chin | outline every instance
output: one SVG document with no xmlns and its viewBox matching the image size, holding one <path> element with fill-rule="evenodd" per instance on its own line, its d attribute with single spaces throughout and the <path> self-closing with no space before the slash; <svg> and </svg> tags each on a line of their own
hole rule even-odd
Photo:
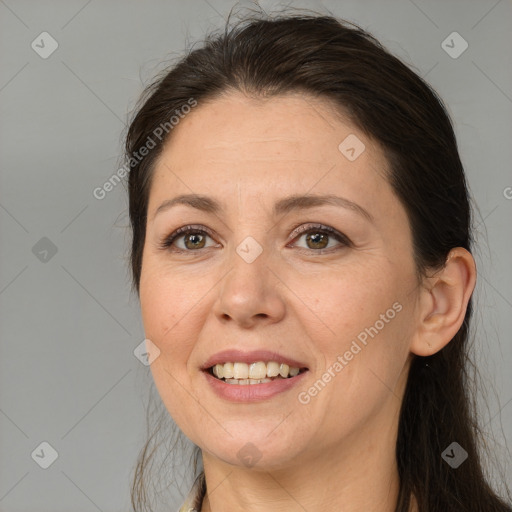
<svg viewBox="0 0 512 512">
<path fill-rule="evenodd" d="M 271 429 L 263 431 L 255 432 L 246 431 L 244 434 L 229 436 L 227 433 L 223 443 L 219 445 L 219 439 L 213 440 L 207 451 L 210 455 L 219 459 L 230 465 L 249 468 L 247 469 L 275 470 L 292 465 L 301 451 L 298 446 L 297 441 L 291 439 L 283 438 L 279 439 L 277 435 L 273 435 L 271 440 L 269 436 Z M 289 447 L 294 447 L 292 451 Z"/>
</svg>

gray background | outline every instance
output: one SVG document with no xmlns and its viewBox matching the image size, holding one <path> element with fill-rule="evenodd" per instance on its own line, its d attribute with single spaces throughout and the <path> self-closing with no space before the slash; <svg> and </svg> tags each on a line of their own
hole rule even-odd
<svg viewBox="0 0 512 512">
<path fill-rule="evenodd" d="M 127 201 L 121 184 L 99 201 L 91 193 L 116 171 L 128 111 L 132 109 L 144 85 L 162 66 L 163 60 L 176 57 L 208 29 L 220 27 L 234 2 L 226 0 L 158 1 L 42 1 L 0 0 L 1 67 L 0 76 L 1 173 L 0 178 L 0 338 L 0 511 L 129 511 L 129 486 L 137 454 L 145 439 L 145 408 L 152 381 L 150 371 L 132 353 L 144 338 L 137 298 L 130 295 L 127 261 L 128 237 Z M 294 6 L 332 13 L 360 24 L 431 83 L 447 103 L 454 122 L 462 158 L 476 205 L 478 283 L 475 298 L 476 361 L 483 378 L 485 395 L 480 396 L 484 430 L 496 438 L 495 449 L 504 460 L 506 442 L 512 439 L 512 376 L 506 370 L 511 368 L 512 290 L 511 254 L 512 180 L 512 2 L 504 0 L 441 0 L 353 1 L 286 2 Z M 44 60 L 30 45 L 45 30 L 59 43 L 56 51 Z M 458 58 L 452 58 L 440 44 L 455 30 L 470 44 Z M 46 440 L 59 454 L 49 469 L 42 469 L 31 455 Z M 176 510 L 187 488 L 173 488 L 166 510 Z M 277 7 L 278 2 L 260 2 L 267 12 Z"/>
</svg>

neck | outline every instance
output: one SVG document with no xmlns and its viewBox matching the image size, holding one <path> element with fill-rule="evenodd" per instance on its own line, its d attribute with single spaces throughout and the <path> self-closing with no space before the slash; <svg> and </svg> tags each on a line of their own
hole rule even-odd
<svg viewBox="0 0 512 512">
<path fill-rule="evenodd" d="M 291 462 L 285 467 L 267 470 L 230 465 L 203 451 L 203 461 L 207 490 L 201 512 L 223 511 L 232 512 L 243 510 L 247 512 L 280 511 L 295 512 L 318 512 L 328 510 L 339 510 L 345 512 L 365 512 L 372 509 L 381 512 L 394 512 L 399 491 L 399 478 L 395 455 L 396 437 L 396 424 L 376 432 L 356 432 L 342 444 L 304 457 L 299 461 Z"/>
</svg>

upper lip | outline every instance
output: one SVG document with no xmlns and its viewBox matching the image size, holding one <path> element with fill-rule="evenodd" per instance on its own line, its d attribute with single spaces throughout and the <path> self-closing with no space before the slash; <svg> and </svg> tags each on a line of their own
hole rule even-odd
<svg viewBox="0 0 512 512">
<path fill-rule="evenodd" d="M 235 349 L 229 349 L 217 353 L 208 358 L 208 360 L 202 365 L 201 370 L 205 370 L 217 364 L 223 364 L 227 362 L 243 362 L 248 364 L 261 361 L 265 362 L 274 361 L 280 363 L 284 363 L 291 367 L 304 368 L 308 368 L 305 364 L 285 355 L 269 350 L 258 350 L 247 352 Z"/>
</svg>

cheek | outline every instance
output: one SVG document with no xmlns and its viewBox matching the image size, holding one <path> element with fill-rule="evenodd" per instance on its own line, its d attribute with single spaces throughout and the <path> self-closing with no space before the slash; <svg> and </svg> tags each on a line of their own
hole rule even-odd
<svg viewBox="0 0 512 512">
<path fill-rule="evenodd" d="M 345 342 L 376 323 L 380 319 L 380 315 L 391 309 L 388 316 L 395 316 L 392 307 L 395 302 L 400 302 L 404 294 L 400 280 L 395 278 L 388 269 L 378 268 L 373 269 L 368 267 L 360 270 L 351 268 L 349 272 L 344 269 L 338 272 L 333 272 L 321 277 L 306 279 L 302 276 L 294 288 L 302 290 L 298 295 L 303 299 L 304 303 L 310 310 L 308 316 L 322 321 L 322 332 L 326 332 L 322 338 L 329 340 L 329 345 L 335 348 L 342 348 Z"/>
<path fill-rule="evenodd" d="M 140 296 L 141 312 L 145 335 L 160 351 L 159 355 L 152 363 L 150 368 L 156 388 L 171 417 L 181 425 L 187 428 L 189 417 L 188 411 L 191 404 L 190 383 L 190 377 L 187 370 L 187 362 L 198 335 L 193 329 L 199 322 L 194 320 L 195 310 L 192 305 L 198 300 L 190 291 L 190 280 L 187 287 L 186 280 L 178 275 L 173 275 L 172 279 L 160 271 L 153 271 L 148 264 L 141 277 Z"/>
<path fill-rule="evenodd" d="M 408 311 L 407 280 L 391 268 L 378 265 L 359 270 L 352 268 L 350 272 L 333 273 L 328 279 L 300 280 L 301 291 L 298 295 L 306 298 L 304 312 L 311 319 L 309 333 L 314 343 L 312 350 L 323 355 L 317 377 L 322 378 L 322 373 L 333 384 L 328 384 L 330 391 L 324 394 L 326 400 L 338 406 L 350 407 L 356 403 L 368 403 L 380 400 L 383 393 L 389 393 L 388 386 L 392 389 L 408 356 L 409 318 L 413 317 Z M 337 377 L 331 378 L 325 372 L 334 373 Z M 314 330 L 313 323 L 321 330 Z"/>
<path fill-rule="evenodd" d="M 201 324 L 193 320 L 198 306 L 205 293 L 196 280 L 187 275 L 174 272 L 170 273 L 155 266 L 151 267 L 149 262 L 141 277 L 140 294 L 141 311 L 146 337 L 150 339 L 159 347 L 161 351 L 168 354 L 175 353 L 187 354 L 186 345 L 193 342 L 194 335 L 193 328 Z"/>
<path fill-rule="evenodd" d="M 141 279 L 140 294 L 141 311 L 145 335 L 160 351 L 158 356 L 152 363 L 150 367 L 155 385 L 172 418 L 180 418 L 191 398 L 183 391 L 190 388 L 190 377 L 187 371 L 187 362 L 194 345 L 197 334 L 193 332 L 194 326 L 198 324 L 192 318 L 194 311 L 188 301 L 185 286 L 181 286 L 179 279 L 173 279 L 172 283 L 167 279 L 159 275 L 147 272 L 144 279 Z"/>
</svg>

